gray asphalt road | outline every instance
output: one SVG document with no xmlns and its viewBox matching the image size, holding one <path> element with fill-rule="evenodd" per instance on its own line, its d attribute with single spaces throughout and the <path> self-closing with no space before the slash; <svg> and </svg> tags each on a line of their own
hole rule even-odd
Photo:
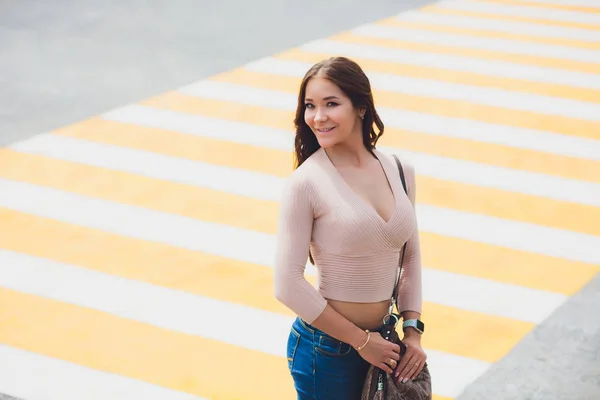
<svg viewBox="0 0 600 400">
<path fill-rule="evenodd" d="M 23 2 L 2 0 L 0 6 L 0 145 L 60 127 L 122 105 L 140 100 L 294 46 L 431 2 L 427 0 L 396 1 L 392 0 L 332 0 L 324 1 L 224 0 L 213 2 L 186 0 L 77 0 Z"/>
<path fill-rule="evenodd" d="M 207 3 L 189 0 L 141 0 L 25 2 L 2 0 L 0 7 L 0 146 L 40 133 L 155 95 L 290 47 L 424 4 L 429 1 L 359 0 L 254 1 L 228 0 Z M 533 332 L 506 357 L 467 390 L 460 400 L 488 399 L 575 400 L 600 399 L 600 277 L 597 278 Z M 1 400 L 14 399 L 0 395 Z"/>
<path fill-rule="evenodd" d="M 503 359 L 495 364 L 460 396 L 455 400 L 600 400 L 600 273 L 594 279 L 526 337 Z"/>
</svg>

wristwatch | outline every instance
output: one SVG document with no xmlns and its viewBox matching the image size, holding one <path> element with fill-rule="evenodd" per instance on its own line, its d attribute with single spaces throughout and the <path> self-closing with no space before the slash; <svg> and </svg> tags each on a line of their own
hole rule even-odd
<svg viewBox="0 0 600 400">
<path fill-rule="evenodd" d="M 410 320 L 405 320 L 402 325 L 403 332 L 406 328 L 411 327 L 415 329 L 421 334 L 423 334 L 424 330 L 424 323 L 421 321 L 417 319 L 408 319 Z"/>
</svg>

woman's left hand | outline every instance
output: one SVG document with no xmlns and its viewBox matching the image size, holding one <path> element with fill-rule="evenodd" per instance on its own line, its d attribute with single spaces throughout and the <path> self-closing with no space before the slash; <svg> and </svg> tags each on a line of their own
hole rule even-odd
<svg viewBox="0 0 600 400">
<path fill-rule="evenodd" d="M 395 370 L 395 376 L 399 382 L 405 383 L 415 378 L 420 373 L 424 366 L 427 357 L 421 346 L 421 339 L 420 334 L 414 333 L 416 334 L 411 334 L 405 335 L 402 341 L 407 347 L 405 354 L 401 358 L 400 362 Z"/>
</svg>

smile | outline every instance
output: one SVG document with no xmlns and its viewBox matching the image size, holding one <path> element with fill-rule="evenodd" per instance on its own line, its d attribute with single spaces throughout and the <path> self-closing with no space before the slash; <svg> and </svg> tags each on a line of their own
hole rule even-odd
<svg viewBox="0 0 600 400">
<path fill-rule="evenodd" d="M 321 129 L 317 129 L 318 132 L 322 133 L 326 133 L 331 131 L 335 128 L 323 128 Z"/>
</svg>

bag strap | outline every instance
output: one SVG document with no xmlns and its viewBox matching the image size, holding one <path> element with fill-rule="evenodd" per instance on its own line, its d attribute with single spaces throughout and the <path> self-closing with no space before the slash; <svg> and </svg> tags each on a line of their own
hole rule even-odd
<svg viewBox="0 0 600 400">
<path fill-rule="evenodd" d="M 395 283 L 391 300 L 390 309 L 390 315 L 392 312 L 394 303 L 396 302 L 398 293 L 398 284 L 402 270 L 402 266 L 406 249 L 406 241 L 403 246 L 402 252 L 400 260 Z M 405 177 L 402 165 L 398 157 L 394 154 L 393 156 L 396 162 L 399 172 L 399 173 L 405 193 L 408 195 L 407 187 L 406 184 Z"/>
</svg>

